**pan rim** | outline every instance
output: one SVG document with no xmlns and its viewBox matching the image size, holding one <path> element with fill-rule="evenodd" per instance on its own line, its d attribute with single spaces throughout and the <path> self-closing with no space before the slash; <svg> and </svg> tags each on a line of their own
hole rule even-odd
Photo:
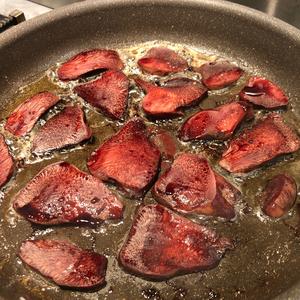
<svg viewBox="0 0 300 300">
<path fill-rule="evenodd" d="M 273 17 L 254 9 L 239 4 L 221 0 L 162 0 L 93 0 L 86 2 L 84 1 L 67 5 L 30 19 L 11 28 L 0 35 L 0 49 L 13 42 L 19 37 L 21 37 L 42 26 L 50 25 L 50 24 L 66 17 L 90 11 L 94 8 L 101 8 L 103 9 L 114 6 L 128 6 L 129 4 L 132 6 L 151 6 L 159 4 L 159 5 L 183 7 L 191 6 L 195 7 L 208 8 L 221 11 L 225 10 L 233 14 L 243 15 L 243 18 L 252 20 L 265 26 L 270 27 L 275 31 L 284 34 L 289 38 L 300 45 L 300 30 L 293 26 L 277 18 Z"/>
</svg>

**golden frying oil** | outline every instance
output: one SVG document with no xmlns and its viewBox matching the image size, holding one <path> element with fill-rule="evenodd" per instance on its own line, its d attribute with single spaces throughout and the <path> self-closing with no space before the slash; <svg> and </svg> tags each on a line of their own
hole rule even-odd
<svg viewBox="0 0 300 300">
<path fill-rule="evenodd" d="M 300 238 L 296 235 L 299 217 L 294 210 L 281 220 L 275 221 L 268 219 L 261 214 L 258 195 L 268 178 L 280 172 L 286 172 L 295 177 L 300 187 L 300 163 L 299 154 L 294 154 L 279 158 L 274 162 L 245 176 L 236 176 L 227 173 L 216 164 L 227 143 L 215 142 L 197 142 L 183 143 L 178 141 L 179 151 L 189 151 L 195 153 L 204 153 L 217 171 L 238 187 L 244 195 L 238 206 L 238 217 L 232 223 L 205 217 L 189 217 L 196 222 L 200 222 L 217 229 L 220 233 L 235 239 L 236 249 L 227 253 L 219 266 L 210 271 L 182 276 L 164 282 L 153 282 L 144 280 L 124 272 L 117 262 L 118 252 L 129 230 L 136 209 L 142 201 L 123 197 L 126 207 L 123 220 L 115 222 L 106 222 L 96 227 L 76 226 L 60 226 L 46 227 L 33 225 L 17 215 L 11 207 L 12 198 L 35 175 L 45 166 L 53 162 L 65 160 L 87 172 L 86 161 L 91 153 L 106 139 L 115 133 L 124 123 L 111 121 L 75 95 L 72 90 L 75 85 L 88 79 L 82 79 L 69 83 L 61 83 L 56 76 L 56 65 L 42 73 L 39 78 L 25 86 L 18 89 L 14 98 L 9 103 L 5 112 L 0 113 L 2 120 L 25 99 L 38 92 L 45 90 L 52 91 L 60 95 L 61 101 L 38 121 L 32 132 L 23 138 L 17 139 L 3 129 L 4 120 L 0 124 L 0 132 L 4 134 L 18 167 L 13 177 L 0 193 L 1 212 L 0 217 L 0 248 L 0 294 L 9 299 L 13 290 L 17 300 L 20 296 L 28 299 L 106 299 L 116 300 L 165 299 L 269 299 L 292 285 L 299 278 L 300 258 Z M 103 289 L 89 293 L 61 289 L 26 266 L 16 257 L 21 242 L 28 238 L 46 238 L 67 239 L 84 248 L 90 248 L 107 256 L 109 261 L 106 278 L 107 284 Z M 89 126 L 93 129 L 94 140 L 74 147 L 37 156 L 31 155 L 31 141 L 37 129 L 67 104 L 79 103 L 84 109 Z M 165 80 L 179 76 L 200 79 L 198 74 L 188 71 L 164 77 L 160 77 L 142 74 L 135 63 L 150 48 L 161 44 L 175 50 L 188 60 L 190 66 L 199 66 L 218 57 L 189 46 L 160 41 L 153 41 L 127 48 L 117 49 L 126 65 L 124 73 L 129 76 L 138 75 L 149 81 Z M 129 96 L 129 105 L 126 120 L 135 115 L 141 115 L 147 124 L 155 124 L 169 130 L 175 137 L 178 129 L 187 117 L 201 109 L 211 108 L 234 99 L 252 72 L 244 65 L 240 66 L 248 71 L 235 86 L 219 91 L 209 92 L 209 96 L 197 106 L 186 110 L 184 118 L 152 122 L 146 119 L 139 104 L 144 94 L 131 82 Z M 296 128 L 299 112 L 291 100 L 293 108 L 284 113 L 286 121 Z M 142 202 L 147 203 L 155 203 L 149 191 Z M 266 111 L 256 111 L 256 117 L 261 117 Z M 251 126 L 250 122 L 242 126 Z"/>
</svg>

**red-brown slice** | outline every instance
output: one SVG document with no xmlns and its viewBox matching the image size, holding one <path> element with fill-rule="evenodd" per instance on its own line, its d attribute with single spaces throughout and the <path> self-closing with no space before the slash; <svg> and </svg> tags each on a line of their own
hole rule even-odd
<svg viewBox="0 0 300 300">
<path fill-rule="evenodd" d="M 231 142 L 228 149 L 223 154 L 219 164 L 224 168 L 230 172 L 239 173 L 250 171 L 280 155 L 295 152 L 300 148 L 300 140 L 296 133 L 285 123 L 281 115 L 275 113 L 271 113 L 266 118 L 259 122 L 251 129 L 244 130 L 238 137 Z"/>
<path fill-rule="evenodd" d="M 220 89 L 230 85 L 237 81 L 243 74 L 243 70 L 237 66 L 226 61 L 217 61 L 213 62 L 205 63 L 195 70 L 200 73 L 202 77 L 202 83 L 208 88 L 212 90 L 216 89 Z"/>
<path fill-rule="evenodd" d="M 105 114 L 115 119 L 121 119 L 125 112 L 127 105 L 128 97 L 129 81 L 127 77 L 120 71 L 108 71 L 103 73 L 102 77 L 94 81 L 84 84 L 75 87 L 75 92 L 82 98 L 101 111 Z"/>
<path fill-rule="evenodd" d="M 8 118 L 5 125 L 5 129 L 11 133 L 16 136 L 23 136 L 32 130 L 33 127 L 42 114 L 46 112 L 49 108 L 56 104 L 59 100 L 59 97 L 49 92 L 41 92 L 24 101 L 20 106 L 18 106 Z"/>
<path fill-rule="evenodd" d="M 262 209 L 265 214 L 273 218 L 277 218 L 281 217 L 288 212 L 295 202 L 297 195 L 297 186 L 295 180 L 291 176 L 284 174 L 279 174 L 270 179 L 261 195 L 262 203 Z"/>
<path fill-rule="evenodd" d="M 178 148 L 178 144 L 175 138 L 171 133 L 166 130 L 163 129 L 156 126 L 153 126 L 149 128 L 150 136 L 150 140 L 157 146 L 161 153 L 163 158 L 164 158 L 168 160 L 172 160 L 174 157 L 176 153 Z"/>
<path fill-rule="evenodd" d="M 185 141 L 196 139 L 219 139 L 223 140 L 229 138 L 233 134 L 235 130 L 242 120 L 248 116 L 248 107 L 245 103 L 241 102 L 232 102 L 220 106 L 214 109 L 204 110 L 199 112 L 195 114 L 186 121 L 182 126 L 179 133 L 180 138 Z"/>
<path fill-rule="evenodd" d="M 288 105 L 288 97 L 284 94 L 283 90 L 273 83 L 266 79 L 258 77 L 253 77 L 249 79 L 247 84 L 244 88 L 239 95 L 242 100 L 248 101 L 256 105 L 265 107 L 266 108 L 276 108 Z"/>
<path fill-rule="evenodd" d="M 175 158 L 172 167 L 162 175 L 155 184 L 153 191 L 155 198 L 160 202 L 182 213 L 193 213 L 221 217 L 228 219 L 234 218 L 235 214 L 234 206 L 240 194 L 238 190 L 229 183 L 222 177 L 214 172 L 211 168 L 207 160 L 199 155 L 187 153 L 182 153 Z"/>
<path fill-rule="evenodd" d="M 32 152 L 37 153 L 42 153 L 44 152 L 62 148 L 68 146 L 77 144 L 81 142 L 90 138 L 92 133 L 89 127 L 85 122 L 84 118 L 84 114 L 82 110 L 79 106 L 67 106 L 64 110 L 56 115 L 46 122 L 44 126 L 40 128 L 33 140 Z"/>
<path fill-rule="evenodd" d="M 160 152 L 149 140 L 147 134 L 146 127 L 141 118 L 134 118 L 127 122 L 118 133 L 102 144 L 92 155 L 88 161 L 88 167 L 91 173 L 102 180 L 115 182 L 124 190 L 131 194 L 138 196 L 142 194 L 153 180 L 158 170 L 160 159 Z"/>
<path fill-rule="evenodd" d="M 148 205 L 140 208 L 137 213 L 127 239 L 122 248 L 119 254 L 119 262 L 125 269 L 137 275 L 147 278 L 158 280 L 163 280 L 181 274 L 196 272 L 209 269 L 216 267 L 227 249 L 232 249 L 234 244 L 227 238 L 221 237 L 213 230 L 189 220 L 176 214 L 160 205 Z"/>
<path fill-rule="evenodd" d="M 138 60 L 138 64 L 141 69 L 146 72 L 151 74 L 158 75 L 162 75 L 160 76 L 166 75 L 170 73 L 179 72 L 184 70 L 188 68 L 188 65 L 185 59 L 183 58 L 174 51 L 170 49 L 163 47 L 156 47 L 150 49 L 145 56 Z"/>
<path fill-rule="evenodd" d="M 241 192 L 224 178 L 220 175 L 218 173 L 214 172 L 216 180 L 216 184 L 217 192 L 215 197 L 211 204 L 212 215 L 221 217 L 229 220 L 234 218 L 236 214 L 235 211 L 235 206 L 241 196 Z"/>
<path fill-rule="evenodd" d="M 200 102 L 207 94 L 207 90 L 200 82 L 186 78 L 177 78 L 167 81 L 164 86 L 157 86 L 146 83 L 141 79 L 137 78 L 135 80 L 138 85 L 145 90 L 147 94 L 142 101 L 142 107 L 146 114 L 150 116 L 159 118 L 163 117 L 167 117 L 178 116 L 183 115 L 182 109 L 189 106 L 194 105 Z"/>
<path fill-rule="evenodd" d="M 86 289 L 100 286 L 105 282 L 105 278 L 107 265 L 107 261 L 106 257 L 90 250 L 85 250 L 67 241 L 57 240 L 27 240 L 22 243 L 19 252 L 19 257 L 29 266 L 54 282 L 60 286 L 81 289 Z"/>
<path fill-rule="evenodd" d="M 101 49 L 95 49 L 93 50 L 85 51 L 78 54 L 74 56 L 60 66 L 57 72 L 59 79 L 65 81 L 78 79 L 81 76 L 89 72 L 102 69 L 105 70 L 120 70 L 124 68 L 124 65 L 117 52 L 113 50 Z"/>
<path fill-rule="evenodd" d="M 8 147 L 2 134 L 0 134 L 0 166 L 1 170 L 0 177 L 0 187 L 2 187 L 10 178 L 13 172 L 14 168 L 14 162 L 12 157 L 9 151 Z"/>
<path fill-rule="evenodd" d="M 13 204 L 14 209 L 28 220 L 34 223 L 49 225 L 56 224 L 83 222 L 99 222 L 108 219 L 117 219 L 122 217 L 123 205 L 117 197 L 98 179 L 81 171 L 74 166 L 66 162 L 59 162 L 47 166 L 30 181 L 15 197 Z"/>
</svg>

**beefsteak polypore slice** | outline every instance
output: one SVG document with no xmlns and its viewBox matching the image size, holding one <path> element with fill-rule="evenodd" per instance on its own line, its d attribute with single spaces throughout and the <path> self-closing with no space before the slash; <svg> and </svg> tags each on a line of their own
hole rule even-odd
<svg viewBox="0 0 300 300">
<path fill-rule="evenodd" d="M 202 65 L 195 70 L 200 73 L 202 77 L 202 82 L 208 89 L 212 90 L 216 89 L 220 89 L 230 85 L 237 81 L 243 74 L 243 70 L 239 67 L 227 61 L 216 61 L 212 62 L 209 62 Z"/>
<path fill-rule="evenodd" d="M 129 81 L 127 77 L 120 71 L 108 71 L 103 73 L 101 78 L 95 80 L 81 85 L 76 86 L 74 90 L 79 96 L 98 109 L 108 116 L 115 119 L 121 119 L 125 112 L 127 106 L 128 98 Z"/>
<path fill-rule="evenodd" d="M 269 180 L 265 188 L 260 196 L 262 204 L 262 209 L 265 214 L 273 218 L 277 218 L 281 217 L 285 214 L 291 209 L 294 204 L 297 197 L 297 186 L 295 180 L 291 176 L 284 174 L 278 174 Z"/>
<path fill-rule="evenodd" d="M 81 171 L 74 166 L 66 162 L 59 162 L 47 166 L 43 169 L 22 189 L 17 194 L 14 199 L 13 204 L 14 209 L 21 215 L 31 222 L 35 223 L 48 225 L 70 223 L 85 222 L 100 222 L 107 219 L 118 219 L 122 217 L 123 205 L 121 201 L 98 179 Z"/>
<path fill-rule="evenodd" d="M 183 141 L 187 141 L 195 139 L 214 139 L 223 140 L 229 138 L 234 132 L 237 127 L 248 115 L 249 106 L 245 103 L 241 102 L 232 102 L 219 106 L 214 109 L 204 110 L 199 112 L 195 114 L 185 121 L 180 130 L 179 135 Z"/>
<path fill-rule="evenodd" d="M 46 112 L 49 108 L 56 104 L 59 101 L 59 97 L 49 92 L 41 92 L 29 98 L 19 105 L 10 115 L 7 120 L 5 125 L 5 129 L 11 133 L 16 136 L 23 136 L 32 130 L 35 124 L 42 114 Z"/>
<path fill-rule="evenodd" d="M 235 205 L 240 195 L 239 191 L 221 176 L 213 171 L 208 162 L 205 158 L 199 155 L 188 153 L 181 153 L 175 159 L 170 169 L 165 172 L 156 182 L 153 189 L 153 193 L 157 201 L 181 213 L 188 214 L 194 213 L 231 219 L 235 217 Z"/>
<path fill-rule="evenodd" d="M 102 144 L 91 156 L 87 163 L 90 171 L 93 175 L 105 181 L 113 181 L 120 187 L 127 192 L 136 196 L 141 196 L 155 177 L 158 171 L 160 160 L 160 153 L 156 146 L 150 142 L 144 122 L 139 118 L 133 118 L 124 125 L 119 132 Z"/>
<path fill-rule="evenodd" d="M 300 140 L 296 133 L 285 123 L 281 115 L 276 113 L 272 113 L 252 127 L 253 128 L 244 130 L 238 137 L 231 141 L 227 150 L 223 154 L 219 163 L 222 167 L 230 172 L 237 173 L 241 173 L 250 171 L 280 155 L 295 152 L 300 148 Z"/>
<path fill-rule="evenodd" d="M 179 147 L 178 143 L 175 137 L 168 131 L 157 126 L 151 126 L 153 127 L 149 127 L 150 139 L 158 148 L 160 150 L 162 157 L 163 158 L 167 160 L 173 160 L 174 157 Z"/>
<path fill-rule="evenodd" d="M 288 97 L 284 94 L 283 90 L 269 80 L 259 77 L 253 77 L 249 79 L 247 84 L 244 88 L 239 95 L 242 100 L 248 101 L 256 105 L 271 109 L 280 107 L 288 105 Z"/>
<path fill-rule="evenodd" d="M 8 147 L 2 134 L 0 134 L 0 166 L 1 170 L 0 177 L 0 187 L 2 187 L 10 178 L 13 172 L 14 168 L 14 162 L 12 157 L 9 151 Z"/>
<path fill-rule="evenodd" d="M 22 243 L 19 252 L 19 258 L 33 269 L 37 271 L 44 276 L 50 279 L 55 283 L 60 286 L 79 289 L 86 289 L 100 286 L 105 282 L 105 278 L 107 265 L 107 261 L 106 257 L 90 250 L 84 250 L 73 244 L 67 241 L 46 239 L 44 240 L 27 240 Z"/>
<path fill-rule="evenodd" d="M 59 67 L 57 72 L 59 79 L 64 81 L 73 80 L 77 79 L 83 75 L 89 72 L 97 70 L 121 70 L 125 67 L 117 52 L 113 50 L 103 49 L 95 49 L 93 50 L 85 51 L 78 54 L 74 56 L 65 62 Z"/>
<path fill-rule="evenodd" d="M 182 110 L 186 107 L 194 105 L 200 102 L 207 94 L 207 89 L 199 82 L 191 79 L 185 78 L 176 78 L 165 82 L 164 86 L 156 86 L 144 81 L 139 78 L 134 79 L 138 85 L 146 92 L 146 96 L 142 99 L 142 107 L 146 114 L 150 116 L 158 118 L 179 116 L 183 114 Z"/>
<path fill-rule="evenodd" d="M 181 274 L 196 272 L 209 269 L 216 267 L 227 249 L 233 248 L 232 241 L 225 237 L 221 237 L 213 230 L 209 228 L 191 221 L 174 213 L 170 210 L 160 205 L 147 205 L 139 208 L 137 212 L 128 236 L 119 254 L 119 262 L 124 268 L 134 274 L 147 278 L 158 280 L 163 280 Z"/>
<path fill-rule="evenodd" d="M 79 106 L 67 106 L 65 109 L 47 121 L 44 126 L 39 129 L 36 135 L 33 140 L 32 152 L 37 153 L 42 153 L 48 151 L 59 149 L 68 146 L 77 144 L 81 142 L 90 138 L 92 133 L 89 127 L 85 122 L 84 118 L 84 114 L 82 110 Z"/>
<path fill-rule="evenodd" d="M 151 74 L 158 75 L 162 76 L 167 74 L 172 73 L 183 71 L 188 68 L 187 61 L 174 51 L 170 49 L 163 47 L 156 47 L 149 49 L 145 56 L 139 59 L 138 62 L 139 67 L 144 71 Z"/>
</svg>

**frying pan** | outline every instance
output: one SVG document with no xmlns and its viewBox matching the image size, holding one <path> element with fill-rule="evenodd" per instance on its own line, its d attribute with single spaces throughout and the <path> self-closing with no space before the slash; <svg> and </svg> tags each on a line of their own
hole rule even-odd
<svg viewBox="0 0 300 300">
<path fill-rule="evenodd" d="M 5 299 L 76 299 L 271 299 L 300 299 L 300 293 L 300 243 L 292 230 L 281 221 L 275 222 L 262 222 L 254 213 L 247 216 L 241 223 L 211 224 L 237 239 L 237 249 L 229 253 L 217 268 L 208 272 L 183 276 L 161 283 L 149 282 L 127 274 L 119 268 L 111 249 L 117 252 L 128 229 L 132 218 L 133 201 L 128 201 L 121 233 L 116 223 L 105 229 L 97 228 L 91 230 L 79 227 L 53 228 L 49 229 L 33 227 L 24 220 L 19 224 L 7 223 L 12 213 L 9 208 L 12 195 L 21 188 L 42 167 L 33 165 L 25 175 L 17 174 L 15 183 L 1 193 L 0 252 L 0 295 Z M 162 40 L 183 43 L 238 62 L 251 72 L 267 77 L 281 86 L 289 95 L 291 106 L 286 115 L 292 126 L 297 128 L 300 118 L 300 84 L 299 80 L 300 60 L 300 32 L 285 23 L 248 8 L 223 1 L 167 0 L 141 1 L 102 0 L 84 2 L 62 8 L 19 25 L 0 35 L 0 112 L 2 119 L 11 111 L 13 98 L 16 90 L 56 63 L 82 50 L 100 47 L 118 48 L 126 45 L 155 40 Z M 19 263 L 16 254 L 21 242 L 33 234 L 37 236 L 63 236 L 86 248 L 91 247 L 92 239 L 97 250 L 109 256 L 109 269 L 106 286 L 100 291 L 85 293 L 59 289 Z M 296 154 L 287 161 L 280 161 L 274 166 L 270 166 L 268 176 L 282 170 L 292 174 L 300 185 L 299 176 L 298 155 Z M 260 172 L 260 175 L 249 179 L 249 190 L 244 190 L 244 197 L 250 205 L 258 205 L 253 200 L 256 190 L 265 183 L 267 176 Z M 84 169 L 84 163 L 79 161 L 84 157 L 77 157 L 77 165 Z M 294 209 L 288 220 L 298 218 Z M 115 238 L 108 238 L 110 232 L 115 234 Z M 96 147 L 92 145 L 86 152 L 92 151 Z"/>
</svg>

